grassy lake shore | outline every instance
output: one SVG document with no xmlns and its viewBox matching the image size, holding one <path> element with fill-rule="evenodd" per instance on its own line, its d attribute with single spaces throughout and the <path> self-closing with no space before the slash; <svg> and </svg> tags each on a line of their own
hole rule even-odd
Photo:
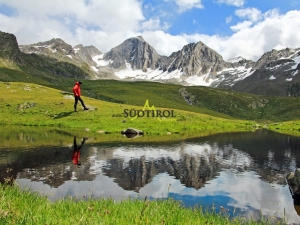
<svg viewBox="0 0 300 225">
<path fill-rule="evenodd" d="M 262 217 L 257 221 L 240 217 L 230 219 L 226 210 L 221 210 L 218 214 L 214 209 L 190 208 L 185 208 L 177 201 L 170 199 L 153 200 L 141 199 L 125 199 L 117 203 L 112 199 L 92 199 L 87 196 L 76 198 L 72 197 L 57 201 L 53 203 L 48 200 L 47 196 L 43 196 L 35 192 L 31 192 L 30 189 L 21 190 L 15 183 L 11 187 L 3 183 L 0 187 L 0 224 L 61 224 L 125 224 L 186 224 L 190 225 L 209 224 L 272 224 L 286 224 L 285 219 L 279 220 L 274 217 Z"/>
</svg>

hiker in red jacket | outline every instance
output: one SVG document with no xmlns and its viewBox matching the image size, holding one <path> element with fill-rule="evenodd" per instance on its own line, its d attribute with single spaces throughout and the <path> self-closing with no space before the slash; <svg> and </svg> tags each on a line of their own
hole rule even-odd
<svg viewBox="0 0 300 225">
<path fill-rule="evenodd" d="M 77 106 L 78 100 L 80 101 L 84 109 L 84 110 L 88 110 L 89 109 L 85 106 L 83 101 L 80 96 L 81 96 L 81 92 L 80 87 L 82 83 L 83 82 L 78 81 L 80 82 L 76 82 L 74 88 L 73 86 L 74 99 L 75 97 L 74 110 L 76 113 L 77 109 L 76 110 Z"/>
</svg>

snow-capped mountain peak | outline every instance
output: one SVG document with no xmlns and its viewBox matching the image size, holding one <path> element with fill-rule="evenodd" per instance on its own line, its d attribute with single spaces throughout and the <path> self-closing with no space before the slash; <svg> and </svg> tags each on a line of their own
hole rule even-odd
<svg viewBox="0 0 300 225">
<path fill-rule="evenodd" d="M 27 53 L 44 54 L 48 56 L 59 58 L 61 60 L 78 64 L 87 63 L 94 74 L 93 79 L 109 78 L 110 79 L 120 79 L 141 80 L 161 82 L 168 82 L 186 85 L 197 85 L 223 88 L 246 92 L 256 93 L 270 93 L 269 89 L 259 88 L 263 85 L 274 88 L 272 92 L 277 93 L 281 86 L 278 88 L 277 83 L 282 82 L 288 82 L 287 88 L 290 89 L 298 79 L 297 75 L 300 71 L 300 48 L 295 49 L 289 48 L 278 50 L 274 49 L 263 54 L 259 60 L 255 62 L 239 56 L 232 58 L 225 61 L 221 55 L 201 42 L 187 44 L 180 50 L 171 54 L 170 56 L 160 56 L 153 47 L 145 41 L 142 36 L 137 36 L 126 40 L 122 43 L 106 53 L 100 52 L 96 47 L 79 45 L 72 47 L 60 39 L 51 39 L 50 41 L 24 46 L 20 46 L 21 51 Z M 264 82 L 272 82 L 271 86 Z"/>
</svg>

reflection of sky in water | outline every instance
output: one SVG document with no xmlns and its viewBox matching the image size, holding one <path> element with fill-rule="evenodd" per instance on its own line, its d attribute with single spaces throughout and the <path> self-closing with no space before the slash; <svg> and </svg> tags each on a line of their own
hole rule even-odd
<svg viewBox="0 0 300 225">
<path fill-rule="evenodd" d="M 294 208 L 292 197 L 287 186 L 277 184 L 285 172 L 294 170 L 297 164 L 297 150 L 279 145 L 277 148 L 276 138 L 266 140 L 264 146 L 254 145 L 258 143 L 262 145 L 262 141 L 248 140 L 249 136 L 241 137 L 232 136 L 229 142 L 225 137 L 222 144 L 217 140 L 190 142 L 183 142 L 167 145 L 138 145 L 96 146 L 85 146 L 82 153 L 82 168 L 74 168 L 71 161 L 71 150 L 61 161 L 51 162 L 44 168 L 46 172 L 60 166 L 55 178 L 59 177 L 59 172 L 71 172 L 71 178 L 62 179 L 56 189 L 42 182 L 32 182 L 24 176 L 30 178 L 30 174 L 23 167 L 17 182 L 22 186 L 30 186 L 32 190 L 36 190 L 47 195 L 53 201 L 69 195 L 81 197 L 85 195 L 91 195 L 95 197 L 112 197 L 117 200 L 132 197 L 164 198 L 171 197 L 182 202 L 186 206 L 202 205 L 204 209 L 211 209 L 214 205 L 218 213 L 221 206 L 228 210 L 229 215 L 242 215 L 246 217 L 259 218 L 260 211 L 265 215 L 282 217 L 285 210 L 289 223 L 299 223 L 300 219 Z M 128 175 L 130 171 L 140 172 L 140 169 L 146 170 L 134 177 Z M 147 181 L 142 179 L 141 174 L 150 177 Z M 90 174 L 91 181 L 81 173 Z M 199 189 L 193 188 L 195 179 Z M 276 143 L 269 148 L 269 143 L 273 144 L 272 139 Z M 286 144 L 284 139 L 278 144 Z M 33 168 L 38 172 L 42 168 Z M 39 173 L 32 173 L 33 177 Z M 161 163 L 161 167 L 155 165 Z M 206 182 L 203 187 L 202 181 Z M 135 187 L 137 192 L 133 191 Z"/>
<path fill-rule="evenodd" d="M 75 196 L 79 197 L 92 195 L 95 197 L 103 197 L 107 198 L 112 197 L 117 200 L 120 200 L 129 196 L 138 196 L 138 194 L 132 191 L 125 191 L 114 182 L 113 179 L 102 175 L 98 175 L 95 180 L 91 181 L 67 181 L 62 185 L 57 188 L 53 188 L 40 182 L 31 182 L 27 179 L 17 179 L 17 183 L 23 186 L 30 186 L 33 190 L 37 190 L 42 193 L 47 195 L 52 201 L 62 198 L 66 196 Z"/>
<path fill-rule="evenodd" d="M 242 174 L 241 177 L 223 170 L 218 178 L 212 180 L 202 188 L 198 190 L 191 188 L 184 187 L 179 181 L 174 179 L 166 174 L 160 174 L 149 184 L 142 188 L 140 192 L 141 194 L 146 193 L 154 198 L 166 198 L 168 195 L 168 186 L 170 183 L 170 196 L 182 201 L 184 205 L 191 206 L 195 204 L 199 204 L 203 206 L 203 208 L 211 208 L 213 203 L 216 207 L 222 206 L 230 210 L 232 213 L 234 208 L 235 208 L 244 213 L 251 213 L 252 210 L 257 211 L 262 210 L 263 215 L 275 215 L 278 211 L 278 216 L 282 216 L 284 212 L 284 206 L 288 216 L 294 217 L 294 222 L 298 221 L 300 218 L 295 212 L 292 199 L 289 191 L 287 187 L 278 186 L 270 187 L 270 184 L 260 180 L 254 172 L 247 172 Z"/>
<path fill-rule="evenodd" d="M 18 179 L 18 183 L 23 186 L 29 186 L 34 190 L 38 190 L 42 193 L 47 194 L 52 201 L 67 195 L 75 196 L 92 195 L 95 197 L 104 197 L 108 198 L 112 196 L 115 200 L 120 200 L 125 198 L 132 197 L 164 198 L 171 197 L 182 202 L 186 206 L 202 205 L 204 209 L 212 209 L 213 204 L 216 208 L 217 213 L 221 206 L 228 210 L 231 216 L 235 210 L 235 215 L 241 215 L 248 217 L 258 218 L 260 209 L 263 215 L 270 215 L 282 217 L 285 209 L 286 215 L 289 219 L 289 222 L 299 222 L 300 218 L 295 212 L 291 196 L 287 186 L 272 185 L 260 180 L 258 176 L 253 172 L 246 172 L 238 175 L 230 172 L 230 170 L 226 170 L 221 172 L 219 177 L 211 181 L 202 188 L 198 190 L 192 188 L 188 188 L 183 185 L 177 180 L 165 173 L 158 174 L 150 183 L 140 189 L 139 193 L 124 190 L 115 183 L 113 179 L 103 175 L 98 175 L 94 181 L 67 181 L 58 188 L 52 188 L 40 182 L 31 182 L 26 179 Z"/>
</svg>

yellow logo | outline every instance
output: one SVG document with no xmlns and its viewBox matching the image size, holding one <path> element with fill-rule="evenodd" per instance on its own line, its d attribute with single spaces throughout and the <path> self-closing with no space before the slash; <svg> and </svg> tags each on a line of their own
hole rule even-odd
<svg viewBox="0 0 300 225">
<path fill-rule="evenodd" d="M 150 108 L 149 103 L 149 102 L 147 99 L 142 109 L 140 110 L 130 109 L 125 109 L 123 115 L 124 113 L 124 117 L 131 117 L 131 121 L 139 117 L 155 117 L 160 121 L 162 121 L 161 117 L 162 118 L 176 117 L 174 114 L 174 110 L 156 110 L 154 103 Z"/>
</svg>

